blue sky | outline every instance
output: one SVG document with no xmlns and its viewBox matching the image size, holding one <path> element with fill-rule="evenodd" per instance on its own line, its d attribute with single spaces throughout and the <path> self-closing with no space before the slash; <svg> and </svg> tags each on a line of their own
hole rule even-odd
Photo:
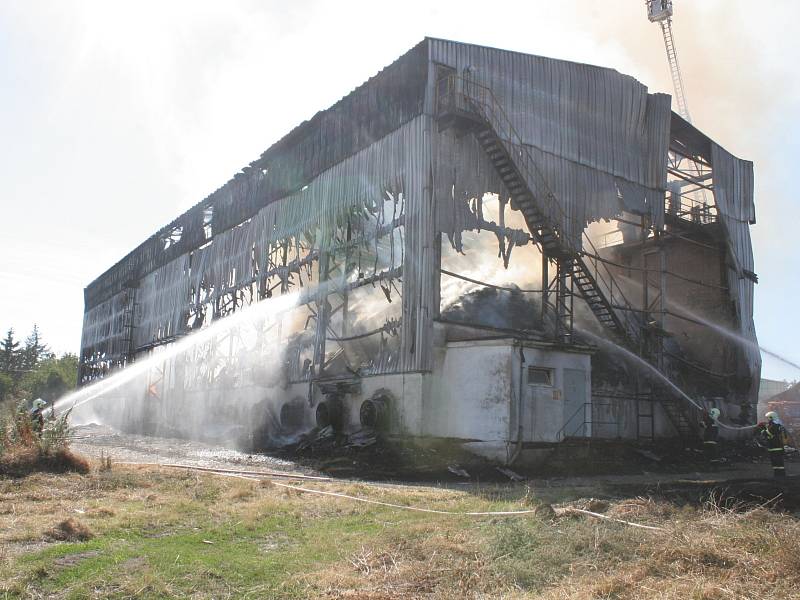
<svg viewBox="0 0 800 600">
<path fill-rule="evenodd" d="M 0 272 L 0 330 L 13 326 L 24 336 L 36 320 L 55 351 L 79 350 L 83 287 L 146 237 L 213 190 L 298 123 L 335 101 L 428 35 L 613 67 L 632 75 L 656 91 L 672 92 L 659 28 L 646 20 L 643 0 L 490 2 L 258 2 L 63 0 L 0 0 Z M 800 298 L 800 259 L 793 250 L 800 213 L 792 190 L 800 147 L 800 92 L 795 63 L 800 47 L 794 27 L 796 4 L 789 1 L 676 0 L 675 33 L 694 122 L 733 153 L 755 161 L 758 224 L 752 229 L 758 274 L 756 322 L 762 345 L 798 363 L 796 298 Z M 795 369 L 765 358 L 764 377 L 800 379 Z"/>
</svg>

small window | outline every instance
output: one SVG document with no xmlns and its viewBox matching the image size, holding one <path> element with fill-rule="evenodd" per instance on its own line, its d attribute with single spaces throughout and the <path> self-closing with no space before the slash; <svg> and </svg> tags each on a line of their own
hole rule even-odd
<svg viewBox="0 0 800 600">
<path fill-rule="evenodd" d="M 528 385 L 534 385 L 553 386 L 553 371 L 552 369 L 530 366 L 532 367 L 528 367 Z"/>
</svg>

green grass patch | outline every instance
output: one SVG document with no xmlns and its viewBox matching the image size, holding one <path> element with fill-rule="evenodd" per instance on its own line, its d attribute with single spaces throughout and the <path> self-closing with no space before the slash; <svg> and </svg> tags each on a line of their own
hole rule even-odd
<svg viewBox="0 0 800 600">
<path fill-rule="evenodd" d="M 382 532 L 382 528 L 371 515 L 358 515 L 303 519 L 288 511 L 281 511 L 251 525 L 228 521 L 189 530 L 155 534 L 129 530 L 113 530 L 105 532 L 102 537 L 85 543 L 60 545 L 27 555 L 20 560 L 20 567 L 34 575 L 25 582 L 46 594 L 69 589 L 68 598 L 82 598 L 102 591 L 105 597 L 128 597 L 132 594 L 149 597 L 190 595 L 200 590 L 209 595 L 233 589 L 244 590 L 255 587 L 276 596 L 303 597 L 299 586 L 286 586 L 285 582 L 294 574 L 335 561 Z M 57 560 L 72 555 L 80 558 L 73 564 L 60 564 Z"/>
<path fill-rule="evenodd" d="M 319 506 L 313 503 L 305 511 L 301 496 L 282 497 L 279 492 L 255 494 L 238 510 L 228 505 L 223 515 L 216 511 L 227 482 L 208 477 L 167 478 L 143 487 L 137 486 L 137 474 L 113 475 L 101 474 L 91 487 L 96 490 L 153 490 L 151 500 L 131 497 L 115 509 L 115 517 L 88 542 L 57 544 L 16 557 L 11 566 L 20 575 L 4 591 L 12 597 L 59 594 L 67 598 L 81 598 L 98 595 L 111 598 L 144 597 L 180 597 L 200 593 L 206 596 L 229 595 L 231 590 L 262 592 L 270 597 L 304 597 L 304 586 L 294 576 L 340 560 L 385 533 L 387 517 L 391 516 L 395 525 L 420 520 L 412 513 L 398 516 L 380 507 L 354 511 L 352 506 Z"/>
</svg>

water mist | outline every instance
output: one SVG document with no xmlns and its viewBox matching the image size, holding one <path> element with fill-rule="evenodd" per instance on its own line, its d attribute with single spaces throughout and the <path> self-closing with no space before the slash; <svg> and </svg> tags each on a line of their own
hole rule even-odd
<svg viewBox="0 0 800 600">
<path fill-rule="evenodd" d="M 227 334 L 234 335 L 243 327 L 267 323 L 277 323 L 287 312 L 309 300 L 318 291 L 318 287 L 302 295 L 298 292 L 284 295 L 255 303 L 214 321 L 208 326 L 187 336 L 172 344 L 163 346 L 153 351 L 150 356 L 138 360 L 105 378 L 67 395 L 54 403 L 54 412 L 59 413 L 67 410 L 75 411 L 73 422 L 79 419 L 82 411 L 84 420 L 94 417 L 103 422 L 105 416 L 113 415 L 119 407 L 113 406 L 111 401 L 119 400 L 121 395 L 128 402 L 146 404 L 149 387 L 153 386 L 152 375 L 160 365 L 194 351 L 206 344 Z M 251 396 L 249 404 L 254 404 L 257 400 L 252 389 L 239 390 L 226 388 L 223 392 L 225 400 L 216 410 L 233 411 L 242 409 L 236 405 Z M 195 402 L 181 419 L 187 426 L 200 424 L 203 408 Z M 265 361 L 261 355 L 251 359 L 245 355 L 245 358 L 258 363 L 259 368 L 273 371 L 280 368 L 281 360 Z M 269 344 L 269 352 L 274 356 L 280 356 L 281 347 L 277 339 L 275 344 Z M 218 366 L 208 363 L 202 368 L 213 370 Z M 256 392 L 262 393 L 265 388 L 260 386 Z M 274 414 L 276 407 L 268 407 Z M 262 378 L 270 373 L 263 373 Z"/>
</svg>

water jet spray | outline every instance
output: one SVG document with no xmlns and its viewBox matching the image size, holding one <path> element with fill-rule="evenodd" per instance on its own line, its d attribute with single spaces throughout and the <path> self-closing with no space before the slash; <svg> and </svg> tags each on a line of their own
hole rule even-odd
<svg viewBox="0 0 800 600">
<path fill-rule="evenodd" d="M 303 296 L 312 295 L 320 286 L 302 295 L 298 292 L 292 293 L 255 303 L 222 319 L 216 320 L 207 327 L 190 334 L 169 346 L 165 346 L 163 351 L 144 359 L 139 360 L 108 377 L 74 392 L 55 402 L 53 406 L 54 411 L 59 412 L 67 407 L 74 409 L 98 398 L 132 381 L 137 377 L 145 374 L 156 364 L 175 357 L 200 344 L 210 341 L 216 336 L 229 331 L 243 324 L 269 318 L 274 318 L 303 303 Z"/>
<path fill-rule="evenodd" d="M 702 412 L 705 408 L 699 404 L 685 392 L 681 389 L 664 374 L 641 357 L 620 345 L 607 339 L 594 334 L 584 329 L 580 329 L 581 333 L 586 335 L 597 341 L 600 345 L 617 352 L 628 358 L 632 359 L 635 364 L 645 367 L 647 371 L 655 375 L 679 396 L 686 400 L 693 406 Z M 755 425 L 740 426 L 730 425 L 718 421 L 719 425 L 725 429 L 734 430 L 746 430 L 755 428 Z"/>
</svg>

